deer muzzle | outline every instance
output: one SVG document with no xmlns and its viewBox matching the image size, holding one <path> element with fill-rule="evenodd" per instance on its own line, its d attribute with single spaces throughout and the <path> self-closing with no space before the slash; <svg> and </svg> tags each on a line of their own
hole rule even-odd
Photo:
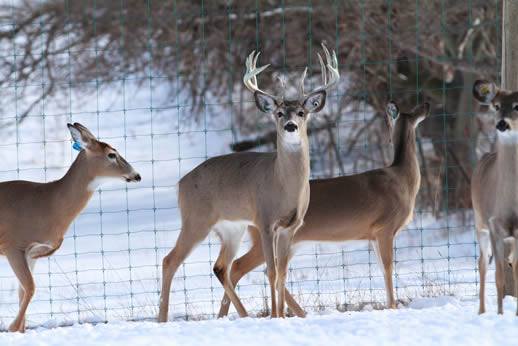
<svg viewBox="0 0 518 346">
<path fill-rule="evenodd" d="M 510 126 L 508 122 L 503 119 L 501 119 L 496 125 L 496 129 L 501 132 L 506 132 L 504 131 L 510 130 Z"/>
</svg>

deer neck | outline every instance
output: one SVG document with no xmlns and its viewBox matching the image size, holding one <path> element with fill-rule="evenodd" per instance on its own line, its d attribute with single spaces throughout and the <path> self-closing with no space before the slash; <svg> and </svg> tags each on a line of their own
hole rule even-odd
<svg viewBox="0 0 518 346">
<path fill-rule="evenodd" d="M 275 163 L 275 171 L 283 187 L 297 189 L 301 189 L 304 184 L 309 184 L 310 167 L 308 138 L 306 134 L 301 134 L 301 141 L 297 144 L 285 143 L 279 135 L 277 137 L 277 153 Z"/>
<path fill-rule="evenodd" d="M 508 201 L 513 203 L 518 201 L 518 133 L 503 133 L 497 132 L 496 151 L 496 172 L 498 183 L 496 187 L 497 191 L 498 200 L 502 201 L 504 199 L 511 199 L 514 201 Z"/>
<path fill-rule="evenodd" d="M 69 218 L 73 219 L 86 205 L 93 193 L 89 186 L 96 177 L 96 175 L 89 169 L 87 153 L 84 150 L 80 152 L 67 172 L 61 179 L 55 182 L 58 201 L 61 206 L 60 210 L 64 213 L 65 218 Z"/>
<path fill-rule="evenodd" d="M 391 167 L 398 169 L 401 176 L 401 178 L 407 178 L 407 183 L 414 187 L 418 187 L 420 183 L 420 174 L 419 165 L 416 153 L 416 135 L 414 125 L 404 122 L 395 129 L 394 144 L 394 155 Z"/>
</svg>

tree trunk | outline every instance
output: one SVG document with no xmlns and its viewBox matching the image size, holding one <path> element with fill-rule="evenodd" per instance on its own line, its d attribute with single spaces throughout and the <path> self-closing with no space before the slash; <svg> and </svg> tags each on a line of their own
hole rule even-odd
<svg viewBox="0 0 518 346">
<path fill-rule="evenodd" d="M 502 89 L 513 90 L 518 90 L 518 69 L 515 64 L 518 60 L 518 22 L 516 19 L 518 15 L 518 1 L 512 0 L 503 0 L 502 31 L 502 63 L 501 67 L 502 85 Z M 511 266 L 506 266 L 505 275 L 505 284 L 504 295 L 515 296 L 513 276 Z M 506 245 L 506 258 L 508 258 L 510 247 Z"/>
</svg>

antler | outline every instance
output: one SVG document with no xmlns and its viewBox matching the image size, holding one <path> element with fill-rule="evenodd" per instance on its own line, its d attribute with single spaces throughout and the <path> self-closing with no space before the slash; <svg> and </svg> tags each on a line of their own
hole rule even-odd
<svg viewBox="0 0 518 346">
<path fill-rule="evenodd" d="M 326 59 L 326 64 L 319 52 L 317 54 L 321 67 L 322 83 L 324 84 L 311 91 L 313 92 L 330 89 L 333 86 L 338 83 L 340 76 L 338 69 L 338 64 L 336 54 L 333 49 L 332 56 L 324 43 L 321 43 Z M 307 67 L 303 73 L 301 78 L 299 87 L 302 98 L 306 95 L 304 92 L 304 80 L 306 76 L 307 72 Z M 329 74 L 329 82 L 328 79 L 328 72 Z"/>
<path fill-rule="evenodd" d="M 271 97 L 276 99 L 277 97 L 266 92 L 262 90 L 258 87 L 257 80 L 256 76 L 270 66 L 270 64 L 262 66 L 258 68 L 256 66 L 257 61 L 260 54 L 260 52 L 255 53 L 253 50 L 247 58 L 245 63 L 246 67 L 246 72 L 243 78 L 243 81 L 246 87 L 252 92 L 258 91 Z"/>
</svg>

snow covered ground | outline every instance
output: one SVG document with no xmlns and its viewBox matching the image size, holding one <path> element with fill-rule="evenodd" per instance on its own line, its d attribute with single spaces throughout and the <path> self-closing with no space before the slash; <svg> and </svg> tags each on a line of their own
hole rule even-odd
<svg viewBox="0 0 518 346">
<path fill-rule="evenodd" d="M 96 345 L 144 345 L 245 345 L 249 346 L 258 345 L 297 345 L 395 345 L 399 346 L 408 345 L 458 345 L 515 345 L 518 337 L 518 318 L 514 313 L 517 304 L 511 299 L 505 300 L 505 313 L 502 317 L 495 314 L 493 303 L 489 307 L 491 311 L 481 316 L 476 314 L 477 305 L 475 301 L 461 301 L 451 297 L 437 297 L 439 298 L 417 299 L 407 308 L 395 310 L 368 311 L 312 315 L 304 319 L 292 318 L 281 320 L 247 318 L 243 319 L 181 322 L 173 322 L 162 324 L 151 322 L 112 322 L 96 325 L 86 324 L 51 329 L 41 328 L 27 331 L 26 334 L 0 333 L 0 345 L 79 345 L 83 346 Z"/>
</svg>

